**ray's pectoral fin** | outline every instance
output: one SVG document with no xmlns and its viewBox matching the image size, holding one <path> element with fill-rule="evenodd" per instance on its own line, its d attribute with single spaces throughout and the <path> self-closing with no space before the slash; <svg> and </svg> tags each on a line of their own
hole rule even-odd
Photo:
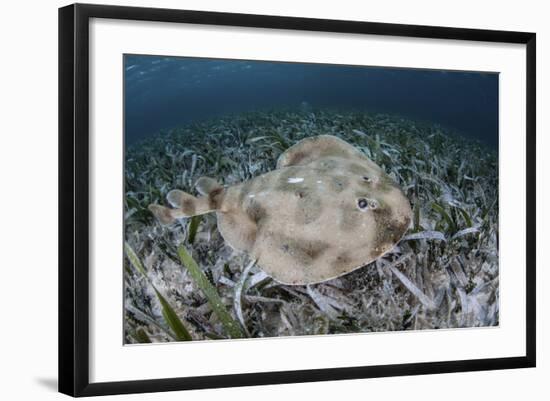
<svg viewBox="0 0 550 401">
<path fill-rule="evenodd" d="M 313 137 L 306 138 L 297 143 L 289 148 L 279 156 L 277 163 L 277 168 L 299 165 L 305 165 L 321 158 L 334 156 L 348 158 L 356 158 L 365 159 L 366 157 L 361 152 L 351 145 L 344 141 L 334 136 L 328 135 L 321 135 Z"/>
<path fill-rule="evenodd" d="M 203 214 L 218 210 L 221 206 L 224 191 L 222 187 L 213 180 L 209 178 L 203 177 L 197 183 L 197 190 L 205 196 L 196 197 L 180 190 L 172 190 L 167 195 L 167 199 L 172 208 L 154 204 L 149 205 L 149 209 L 162 224 L 171 224 L 175 219 Z"/>
</svg>

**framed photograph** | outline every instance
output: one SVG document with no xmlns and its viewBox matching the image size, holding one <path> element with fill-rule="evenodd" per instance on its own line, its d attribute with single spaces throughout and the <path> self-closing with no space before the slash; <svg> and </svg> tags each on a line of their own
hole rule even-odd
<svg viewBox="0 0 550 401">
<path fill-rule="evenodd" d="M 531 367 L 535 366 L 535 33 L 208 12 L 77 4 L 59 9 L 59 391 L 74 396 L 83 396 Z"/>
</svg>

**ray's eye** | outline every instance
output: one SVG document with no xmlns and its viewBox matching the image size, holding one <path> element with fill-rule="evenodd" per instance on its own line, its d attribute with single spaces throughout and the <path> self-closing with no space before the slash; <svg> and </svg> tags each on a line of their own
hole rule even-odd
<svg viewBox="0 0 550 401">
<path fill-rule="evenodd" d="M 367 176 L 364 176 L 362 177 L 365 182 L 370 183 L 372 182 L 372 179 L 371 178 Z"/>
<path fill-rule="evenodd" d="M 379 205 L 378 201 L 374 199 L 360 198 L 357 201 L 357 207 L 362 211 L 366 211 L 370 209 L 376 209 L 380 206 Z"/>
<path fill-rule="evenodd" d="M 365 211 L 368 209 L 369 205 L 369 203 L 367 199 L 363 198 L 359 198 L 357 201 L 357 205 L 360 210 Z"/>
</svg>

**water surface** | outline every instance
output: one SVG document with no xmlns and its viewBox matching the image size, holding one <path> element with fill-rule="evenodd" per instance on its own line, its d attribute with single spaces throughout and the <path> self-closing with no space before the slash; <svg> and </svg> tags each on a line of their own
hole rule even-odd
<svg viewBox="0 0 550 401">
<path fill-rule="evenodd" d="M 278 108 L 326 108 L 362 110 L 402 115 L 407 118 L 440 124 L 464 136 L 477 139 L 494 148 L 498 146 L 498 73 L 465 72 L 296 63 L 127 55 L 124 60 L 125 88 L 125 132 L 127 144 L 163 130 L 227 114 Z"/>
</svg>

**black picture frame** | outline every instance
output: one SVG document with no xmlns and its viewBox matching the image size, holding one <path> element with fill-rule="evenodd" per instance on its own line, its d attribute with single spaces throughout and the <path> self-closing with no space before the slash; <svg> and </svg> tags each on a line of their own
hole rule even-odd
<svg viewBox="0 0 550 401">
<path fill-rule="evenodd" d="M 242 386 L 410 375 L 534 367 L 536 363 L 535 246 L 536 218 L 535 196 L 536 34 L 533 33 L 394 24 L 226 13 L 97 5 L 76 4 L 59 8 L 59 391 L 72 396 L 86 396 Z M 150 21 L 296 30 L 476 41 L 524 44 L 526 48 L 526 171 L 527 175 L 526 246 L 526 355 L 519 357 L 452 361 L 273 372 L 94 383 L 89 382 L 89 221 L 89 100 L 89 22 L 91 18 Z"/>
</svg>

